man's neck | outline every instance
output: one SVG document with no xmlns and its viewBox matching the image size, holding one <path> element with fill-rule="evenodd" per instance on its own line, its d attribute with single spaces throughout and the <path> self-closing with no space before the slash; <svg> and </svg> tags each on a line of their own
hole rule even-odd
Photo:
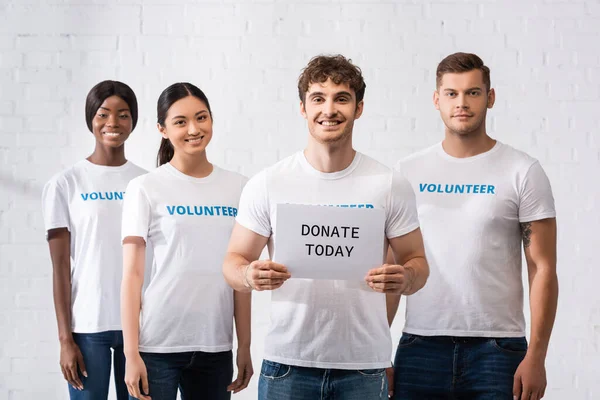
<svg viewBox="0 0 600 400">
<path fill-rule="evenodd" d="M 350 166 L 354 159 L 356 152 L 353 148 L 351 139 L 344 142 L 345 143 L 327 144 L 319 143 L 313 140 L 309 139 L 308 144 L 304 152 L 306 159 L 311 166 L 317 170 L 324 173 L 330 173 L 342 171 Z"/>
<path fill-rule="evenodd" d="M 490 137 L 484 132 L 477 134 L 461 135 L 447 131 L 446 129 L 445 138 L 442 143 L 442 147 L 446 153 L 453 157 L 462 158 L 472 157 L 486 152 L 492 149 L 495 145 L 497 141 Z"/>
</svg>

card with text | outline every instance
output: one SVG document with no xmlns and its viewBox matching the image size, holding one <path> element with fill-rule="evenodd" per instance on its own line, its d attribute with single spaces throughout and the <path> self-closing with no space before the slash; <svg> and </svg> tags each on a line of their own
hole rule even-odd
<svg viewBox="0 0 600 400">
<path fill-rule="evenodd" d="M 329 206 L 286 204 L 278 204 L 275 235 L 273 261 L 285 265 L 293 278 L 352 280 L 363 280 L 368 270 L 382 265 L 385 258 L 385 213 L 383 209 L 367 208 L 349 208 Z"/>
</svg>

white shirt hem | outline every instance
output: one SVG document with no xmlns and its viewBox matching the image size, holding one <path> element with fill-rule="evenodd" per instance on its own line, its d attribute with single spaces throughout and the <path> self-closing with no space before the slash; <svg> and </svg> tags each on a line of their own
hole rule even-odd
<svg viewBox="0 0 600 400">
<path fill-rule="evenodd" d="M 63 228 L 67 228 L 70 232 L 70 227 L 68 222 L 57 220 L 59 221 L 53 221 L 49 222 L 45 228 L 46 228 L 46 231 L 53 229 Z"/>
<path fill-rule="evenodd" d="M 403 236 L 414 231 L 420 227 L 419 222 L 412 224 L 405 228 L 393 231 L 389 236 L 388 234 L 388 239 L 393 239 L 397 237 Z"/>
<path fill-rule="evenodd" d="M 122 329 L 121 325 L 117 325 L 113 325 L 97 327 L 81 326 L 73 326 L 72 328 L 72 332 L 75 333 L 88 334 L 99 333 L 109 331 L 121 331 Z"/>
<path fill-rule="evenodd" d="M 198 345 L 192 346 L 163 347 L 157 346 L 139 346 L 139 352 L 160 353 L 176 353 L 198 351 L 213 353 L 228 351 L 232 350 L 233 347 L 232 344 L 225 344 L 227 345 L 211 346 Z"/>
<path fill-rule="evenodd" d="M 263 231 L 258 225 L 251 223 L 245 220 L 242 220 L 238 218 L 236 218 L 236 222 L 238 223 L 245 228 L 261 236 L 268 238 L 272 235 L 271 234 L 270 232 Z"/>
<path fill-rule="evenodd" d="M 270 361 L 293 366 L 313 368 L 328 369 L 355 370 L 371 369 L 386 368 L 391 367 L 391 360 L 374 362 L 339 363 L 333 362 L 323 362 L 307 360 L 299 360 L 280 357 L 265 354 L 264 359 Z"/>
<path fill-rule="evenodd" d="M 543 213 L 531 216 L 525 216 L 520 218 L 519 221 L 520 223 L 531 222 L 549 218 L 555 218 L 556 216 L 556 212 L 545 212 L 547 213 Z"/>
<path fill-rule="evenodd" d="M 479 331 L 457 330 L 427 330 L 415 329 L 407 327 L 402 331 L 405 333 L 424 336 L 444 336 L 467 337 L 475 337 L 498 338 L 516 338 L 525 336 L 525 332 L 521 331 Z"/>
</svg>

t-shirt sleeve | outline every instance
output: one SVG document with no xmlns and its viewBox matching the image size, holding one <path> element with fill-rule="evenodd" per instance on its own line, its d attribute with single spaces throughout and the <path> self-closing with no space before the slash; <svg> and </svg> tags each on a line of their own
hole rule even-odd
<svg viewBox="0 0 600 400">
<path fill-rule="evenodd" d="M 53 178 L 44 186 L 42 194 L 42 209 L 44 224 L 46 232 L 52 229 L 61 228 L 66 228 L 70 231 L 71 229 L 66 182 L 62 176 L 57 176 Z"/>
<path fill-rule="evenodd" d="M 239 206 L 239 210 L 236 219 L 239 224 L 252 231 L 264 237 L 270 237 L 272 232 L 271 226 L 270 211 L 266 182 L 266 173 L 263 171 L 250 179 L 246 184 L 242 192 Z"/>
<path fill-rule="evenodd" d="M 556 216 L 554 200 L 551 187 L 549 180 L 540 163 L 537 161 L 531 165 L 523 180 L 520 191 L 519 218 L 519 222 L 529 222 L 549 218 L 553 218 Z"/>
<path fill-rule="evenodd" d="M 142 186 L 142 177 L 130 181 L 126 189 L 123 205 L 122 218 L 122 239 L 131 236 L 142 237 L 147 243 L 147 239 L 150 223 L 150 219 L 151 207 L 149 199 L 145 191 Z"/>
<path fill-rule="evenodd" d="M 403 177 L 400 172 L 394 171 L 392 177 L 392 181 L 386 218 L 386 237 L 390 239 L 407 234 L 418 228 L 419 226 L 415 195 L 411 185 L 407 179 Z"/>
</svg>

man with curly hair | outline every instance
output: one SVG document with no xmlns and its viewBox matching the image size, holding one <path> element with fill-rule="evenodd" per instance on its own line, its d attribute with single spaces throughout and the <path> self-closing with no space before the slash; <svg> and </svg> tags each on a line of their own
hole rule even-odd
<svg viewBox="0 0 600 400">
<path fill-rule="evenodd" d="M 391 342 L 385 296 L 402 294 L 410 295 L 422 288 L 427 280 L 428 270 L 416 213 L 414 193 L 408 182 L 390 168 L 354 150 L 352 144 L 354 121 L 362 115 L 365 84 L 360 69 L 341 55 L 314 57 L 299 77 L 300 112 L 307 121 L 309 133 L 307 147 L 254 176 L 244 188 L 224 267 L 224 274 L 229 284 L 237 291 L 272 290 L 271 324 L 265 346 L 265 354 L 259 382 L 259 398 L 264 400 L 365 399 L 384 399 L 388 397 L 386 370 L 390 365 Z M 276 238 L 277 205 L 285 203 L 370 208 L 384 210 L 385 225 L 381 233 L 389 244 L 396 261 L 370 270 L 363 284 L 337 280 L 293 279 L 286 266 L 267 260 L 257 260 L 266 244 L 272 251 Z"/>
</svg>

